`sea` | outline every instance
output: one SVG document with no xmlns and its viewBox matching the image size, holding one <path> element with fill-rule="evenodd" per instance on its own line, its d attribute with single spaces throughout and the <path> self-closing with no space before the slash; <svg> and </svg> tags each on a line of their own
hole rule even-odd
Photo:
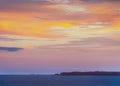
<svg viewBox="0 0 120 86">
<path fill-rule="evenodd" d="M 0 86 L 120 86 L 120 76 L 66 76 L 50 75 L 0 75 Z"/>
</svg>

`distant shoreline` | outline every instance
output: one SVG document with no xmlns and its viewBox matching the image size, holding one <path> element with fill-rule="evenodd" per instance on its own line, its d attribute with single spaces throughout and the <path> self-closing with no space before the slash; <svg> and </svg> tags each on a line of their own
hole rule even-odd
<svg viewBox="0 0 120 86">
<path fill-rule="evenodd" d="M 94 72 L 61 72 L 60 74 L 56 74 L 54 75 L 65 76 L 120 76 L 120 72 L 106 72 L 96 71 Z"/>
</svg>

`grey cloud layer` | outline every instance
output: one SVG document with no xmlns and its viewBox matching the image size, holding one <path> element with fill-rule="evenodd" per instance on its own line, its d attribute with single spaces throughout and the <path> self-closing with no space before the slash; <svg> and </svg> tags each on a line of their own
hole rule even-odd
<svg viewBox="0 0 120 86">
<path fill-rule="evenodd" d="M 51 2 L 57 2 L 58 0 L 0 0 L 0 5 L 4 6 L 3 5 L 10 5 L 11 4 L 11 5 L 14 5 L 14 4 L 25 4 L 25 3 L 42 3 L 42 4 L 44 3 L 46 4 Z M 120 0 L 76 0 L 74 2 L 77 2 L 77 3 L 82 1 L 84 1 L 84 2 L 104 2 L 107 1 L 107 2 L 111 2 L 111 1 L 120 1 Z M 73 2 L 73 0 L 68 0 L 69 2 Z M 63 1 L 63 0 L 59 1 L 60 2 Z M 65 0 L 64 0 L 65 1 Z"/>
<path fill-rule="evenodd" d="M 34 0 L 0 0 L 0 11 L 29 11 L 34 10 L 29 8 L 30 6 L 30 4 L 35 4 L 44 5 L 48 5 L 49 3 L 49 2 L 38 0 L 40 1 Z M 23 5 L 24 5 L 24 6 L 23 7 Z M 25 7 L 25 5 L 26 5 L 26 6 Z M 28 5 L 29 5 L 29 6 L 28 7 Z"/>
<path fill-rule="evenodd" d="M 88 46 L 91 46 L 90 48 L 103 48 L 102 46 L 105 46 L 105 47 L 110 47 L 110 46 L 112 47 L 113 46 L 115 47 L 115 46 L 117 47 L 120 46 L 120 41 L 112 40 L 112 39 L 108 39 L 108 38 L 102 38 L 102 37 L 91 37 L 91 38 L 87 38 L 81 41 L 71 41 L 68 44 L 60 44 L 60 45 L 56 45 L 60 47 L 61 46 L 61 47 L 64 46 L 64 47 L 79 46 L 79 47 L 82 47 L 88 45 Z M 91 45 L 92 45 L 92 46 Z M 97 45 L 97 46 L 96 46 Z"/>
</svg>

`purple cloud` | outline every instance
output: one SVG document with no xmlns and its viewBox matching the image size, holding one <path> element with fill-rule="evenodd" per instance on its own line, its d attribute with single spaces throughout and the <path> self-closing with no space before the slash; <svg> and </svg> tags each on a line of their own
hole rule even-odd
<svg viewBox="0 0 120 86">
<path fill-rule="evenodd" d="M 23 48 L 11 47 L 0 47 L 0 50 L 4 51 L 15 52 L 23 49 Z"/>
</svg>

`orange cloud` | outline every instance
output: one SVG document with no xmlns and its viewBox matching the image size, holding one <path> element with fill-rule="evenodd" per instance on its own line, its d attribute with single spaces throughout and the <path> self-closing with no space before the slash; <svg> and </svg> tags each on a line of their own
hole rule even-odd
<svg viewBox="0 0 120 86">
<path fill-rule="evenodd" d="M 0 28 L 1 26 L 0 31 L 0 33 L 3 34 L 10 34 L 14 35 L 29 36 L 43 37 L 48 38 L 54 38 L 63 37 L 61 34 L 61 36 L 57 34 L 52 30 L 51 31 L 50 27 L 68 27 L 72 26 L 72 24 L 67 22 L 68 21 L 53 21 L 49 22 L 51 21 L 46 22 L 34 21 L 0 21 Z"/>
</svg>

